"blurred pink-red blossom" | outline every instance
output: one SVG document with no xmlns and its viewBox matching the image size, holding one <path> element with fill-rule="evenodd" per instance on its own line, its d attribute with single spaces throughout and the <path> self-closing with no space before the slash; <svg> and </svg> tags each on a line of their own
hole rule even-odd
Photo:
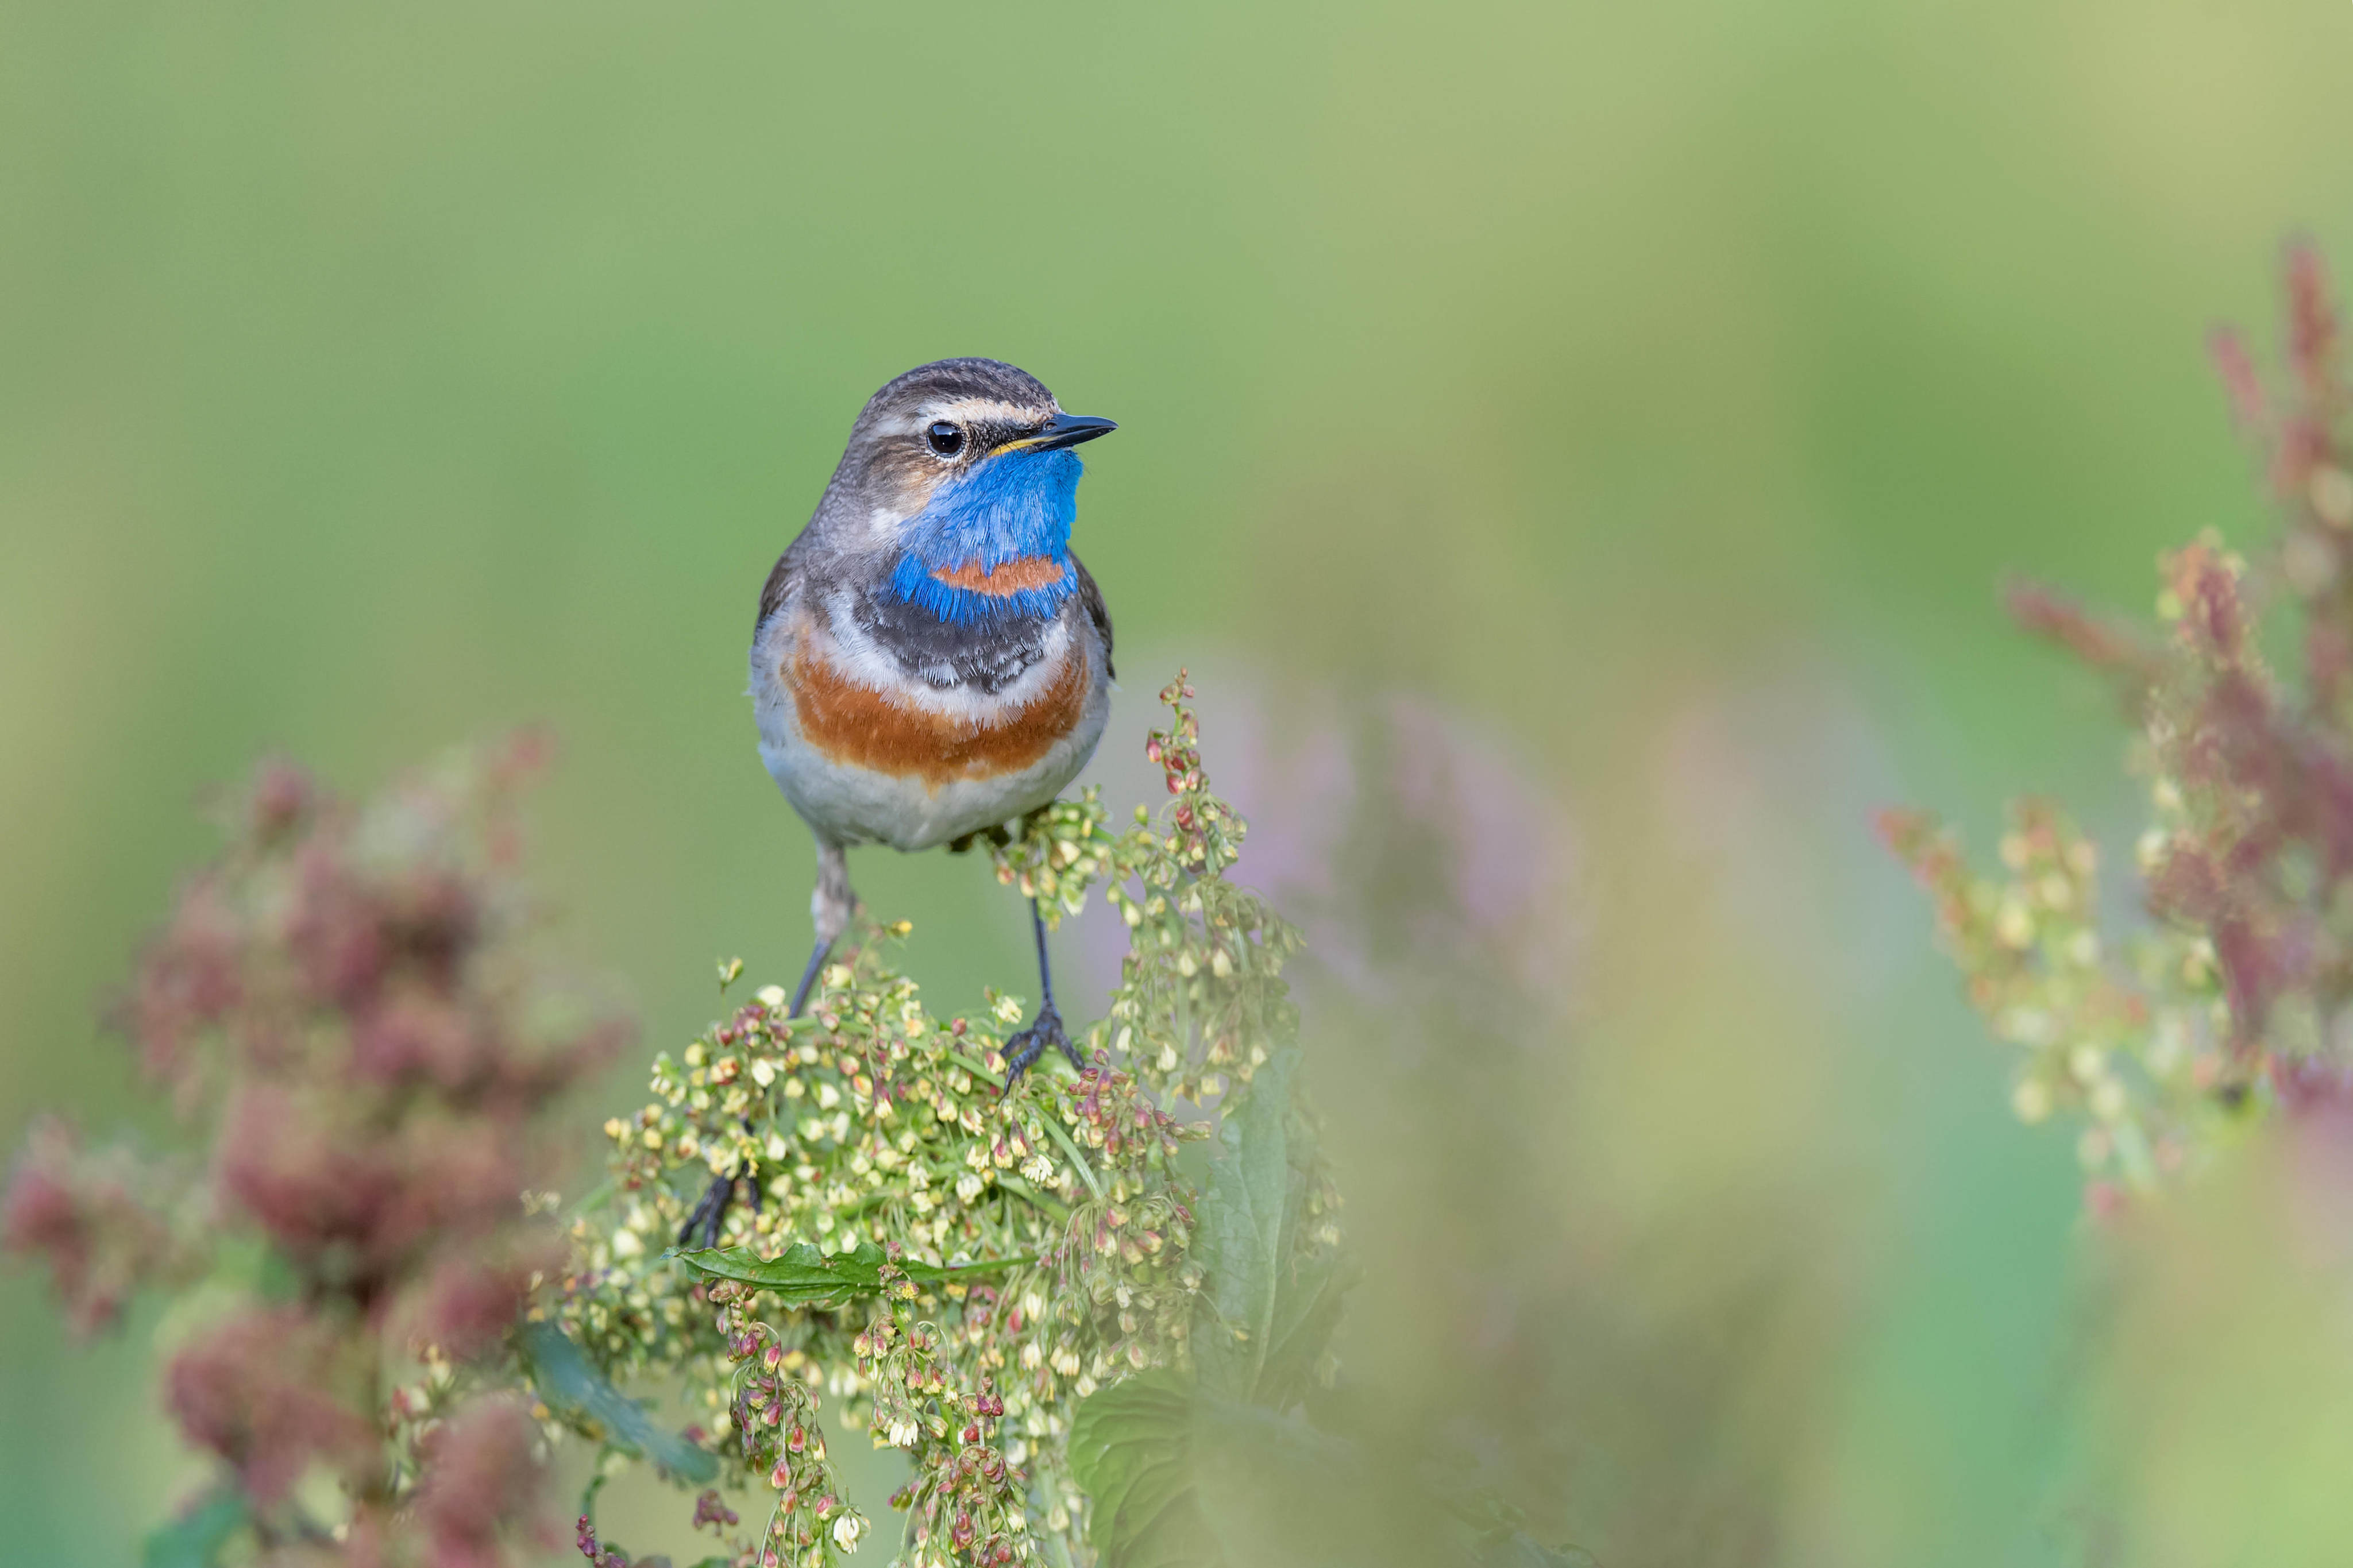
<svg viewBox="0 0 2353 1568">
<path fill-rule="evenodd" d="M 357 805 L 338 800 L 289 763 L 265 763 L 227 809 L 223 853 L 191 879 L 140 961 L 115 1015 L 147 1072 L 208 1149 L 196 1181 L 121 1151 L 87 1152 L 59 1121 L 37 1124 L 0 1205 L 0 1242 L 46 1260 L 70 1317 L 83 1328 L 109 1322 L 140 1282 L 185 1283 L 259 1242 L 282 1281 L 228 1306 L 172 1357 L 164 1405 L 189 1441 L 216 1454 L 251 1511 L 256 1536 L 302 1561 L 489 1568 L 557 1540 L 540 1505 L 535 1426 L 501 1367 L 506 1333 L 564 1252 L 535 1195 L 554 1184 L 562 1142 L 547 1114 L 563 1092 L 611 1058 L 631 1031 L 609 1001 L 544 958 L 531 907 L 514 879 L 516 795 L 545 752 L 532 737 L 464 755 Z M 337 1477 L 349 1511 L 334 1536 L 291 1500 L 298 1483 L 316 1468 Z"/>
</svg>

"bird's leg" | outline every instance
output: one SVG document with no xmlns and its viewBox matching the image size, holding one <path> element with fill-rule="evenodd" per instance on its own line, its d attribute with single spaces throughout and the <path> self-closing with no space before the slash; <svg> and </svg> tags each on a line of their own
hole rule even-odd
<svg viewBox="0 0 2353 1568">
<path fill-rule="evenodd" d="M 1065 1029 L 1054 999 L 1048 952 L 1046 926 L 1038 905 L 1033 900 L 1031 910 L 1043 1000 L 1032 1024 L 1007 1041 L 1006 1053 L 1008 1066 L 1005 1090 L 1009 1093 L 1024 1071 L 1050 1046 L 1058 1047 L 1077 1069 L 1083 1070 L 1085 1063 Z"/>
<path fill-rule="evenodd" d="M 810 904 L 817 941 L 807 967 L 792 996 L 788 1016 L 798 1016 L 835 944 L 850 921 L 859 902 L 849 880 L 845 849 L 839 845 L 818 844 L 818 872 Z"/>
<path fill-rule="evenodd" d="M 834 946 L 853 916 L 858 901 L 849 880 L 844 847 L 821 841 L 818 846 L 818 875 L 810 903 L 818 940 L 792 997 L 787 1017 L 798 1017 Z M 700 1234 L 702 1247 L 716 1247 L 723 1218 L 738 1184 L 752 1173 L 740 1164 L 733 1173 L 716 1176 L 679 1232 L 678 1244 L 685 1247 Z M 753 1212 L 759 1213 L 760 1194 L 756 1178 L 748 1182 Z"/>
<path fill-rule="evenodd" d="M 831 943 L 820 940 L 814 948 L 802 975 L 791 995 L 789 1017 L 797 1017 L 804 1009 L 808 996 L 831 951 Z"/>
</svg>

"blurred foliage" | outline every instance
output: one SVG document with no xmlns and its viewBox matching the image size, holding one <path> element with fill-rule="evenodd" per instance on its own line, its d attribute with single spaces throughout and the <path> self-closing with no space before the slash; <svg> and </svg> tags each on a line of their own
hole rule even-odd
<svg viewBox="0 0 2353 1568">
<path fill-rule="evenodd" d="M 2176 1206 L 2144 1223 L 2181 1244 L 2158 1286 L 2116 1292 L 2080 1242 L 2071 1151 L 2013 1118 L 1909 890 L 1857 826 L 1891 800 L 1952 802 L 1979 844 L 2017 780 L 2073 802 L 2105 867 L 2129 867 L 2140 805 L 2110 766 L 2107 683 L 2011 636 L 1985 605 L 2002 572 L 2024 568 L 2099 603 L 2137 602 L 2153 556 L 2211 524 L 2238 542 L 2262 522 L 2196 347 L 2204 322 L 2261 309 L 2263 254 L 2285 228 L 2347 241 L 2349 11 L 2323 1 L 1736 5 L 790 10 L 420 4 L 381 14 L 255 5 L 0 6 L 0 1138 L 47 1103 L 162 1129 L 89 1020 L 203 837 L 183 804 L 276 747 L 353 782 L 522 718 L 550 721 L 570 757 L 536 806 L 537 845 L 581 957 L 632 977 L 647 1018 L 700 1020 L 714 953 L 779 972 L 804 950 L 807 850 L 752 753 L 741 660 L 759 579 L 818 493 L 858 402 L 890 374 L 945 352 L 1005 354 L 1123 431 L 1092 451 L 1078 536 L 1140 667 L 1223 640 L 1212 731 L 1258 713 L 1267 765 L 1232 788 L 1263 865 L 1285 810 L 1364 847 L 1303 903 L 1303 1037 L 1367 1273 L 1419 1288 L 1356 1293 L 1343 1350 L 1383 1427 L 1449 1434 L 1533 1519 L 1616 1567 L 2072 1562 L 2095 1482 L 2209 1562 L 2252 1519 L 2270 1562 L 2332 1562 L 2329 1412 L 2346 1409 L 2326 1254 L 2311 1258 L 2262 1157 L 2198 1184 L 2201 1222 L 2239 1248 L 2224 1290 Z M 122 1563 L 203 1474 L 153 1410 L 155 1313 L 75 1351 L 35 1279 L 0 1275 L 0 1405 L 42 1415 L 0 1431 L 0 1511 L 29 1561 Z M 1398 692 L 1507 757 L 1576 847 L 1584 947 L 1569 994 L 1501 1006 L 1461 946 L 1405 964 L 1455 892 L 1460 835 L 1388 783 Z M 921 923 L 923 994 L 953 1014 L 1026 960 L 1018 903 L 947 858 L 874 858 L 859 886 Z M 616 1480 L 598 1511 L 628 1541 L 662 1541 L 677 1500 Z M 1331 931 L 1361 934 L 1377 1001 L 1311 973 Z M 1301 799 L 1329 731 L 1350 804 Z M 864 1509 L 897 1481 L 839 1456 Z M 1467 795 L 1449 811 L 1514 843 Z"/>
<path fill-rule="evenodd" d="M 2344 1398 L 2353 1366 L 2318 1322 L 2340 1319 L 2353 1289 L 2353 454 L 2343 331 L 2317 253 L 2300 245 L 2286 255 L 2284 373 L 2274 395 L 2235 334 L 2218 335 L 2215 354 L 2280 516 L 2279 531 L 2258 556 L 2227 552 L 2213 532 L 2160 560 L 2162 637 L 2089 613 L 2042 587 L 2014 591 L 2018 618 L 2106 676 L 2138 729 L 2129 759 L 2148 790 L 2151 822 L 2135 844 L 2145 915 L 2122 942 L 2107 936 L 2093 879 L 2098 850 L 2045 801 L 2014 806 L 2000 881 L 1970 872 L 1951 833 L 1920 812 L 1888 812 L 1882 831 L 1936 900 L 1938 934 L 1993 1032 L 2023 1053 L 2011 1102 L 2021 1121 L 2040 1122 L 2062 1107 L 2083 1125 L 2076 1145 L 2091 1211 L 2106 1223 L 2113 1309 L 2086 1383 L 2105 1421 L 2094 1447 L 2108 1473 L 2078 1498 L 2073 1535 L 2086 1562 L 2323 1561 L 2335 1529 L 2317 1477 L 2347 1456 Z M 2204 1179 L 2219 1190 L 2161 1204 L 2175 1177 Z"/>
</svg>

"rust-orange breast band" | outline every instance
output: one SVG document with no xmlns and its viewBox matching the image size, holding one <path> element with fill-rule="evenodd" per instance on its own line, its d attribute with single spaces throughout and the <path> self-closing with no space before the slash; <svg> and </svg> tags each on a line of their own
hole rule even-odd
<svg viewBox="0 0 2353 1568">
<path fill-rule="evenodd" d="M 976 721 L 917 707 L 846 678 L 820 655 L 797 647 L 780 672 L 793 697 L 802 736 L 831 761 L 898 776 L 918 777 L 932 789 L 959 779 L 989 779 L 1018 773 L 1033 766 L 1078 726 L 1084 715 L 1089 688 L 1089 661 L 1084 644 L 1072 644 L 1058 677 L 1044 691 L 991 721 Z"/>
</svg>

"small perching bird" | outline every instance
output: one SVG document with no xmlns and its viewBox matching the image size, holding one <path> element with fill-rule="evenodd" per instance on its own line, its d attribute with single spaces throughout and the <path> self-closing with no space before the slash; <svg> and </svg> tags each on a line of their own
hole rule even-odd
<svg viewBox="0 0 2353 1568">
<path fill-rule="evenodd" d="M 855 909 L 844 850 L 864 842 L 918 851 L 1005 824 L 1052 801 L 1091 758 L 1106 721 L 1112 669 L 1112 624 L 1098 586 L 1069 547 L 1082 465 L 1072 447 L 1115 429 L 1112 420 L 1064 414 L 1047 388 L 1019 368 L 990 359 L 949 359 L 921 366 L 890 381 L 867 402 L 812 520 L 778 561 L 764 588 L 749 660 L 763 762 L 817 839 L 816 945 L 792 1002 L 796 1015 Z M 1054 1005 L 1042 920 L 1032 903 L 1043 996 L 1035 1022 L 1008 1043 L 1008 1076 L 1017 1077 L 1050 1044 L 1078 1060 Z"/>
<path fill-rule="evenodd" d="M 1106 721 L 1112 670 L 1113 625 L 1097 585 L 1069 546 L 1082 465 L 1072 447 L 1115 429 L 1112 420 L 1065 414 L 1041 383 L 1008 363 L 969 357 L 926 363 L 889 382 L 868 401 L 812 519 L 778 560 L 764 587 L 749 658 L 763 763 L 816 837 L 815 946 L 790 1004 L 796 1016 L 857 907 L 844 852 L 874 842 L 909 852 L 958 840 L 1014 820 L 1051 802 L 1091 758 Z M 1042 995 L 1034 1021 L 1008 1042 L 1008 1089 L 1050 1045 L 1082 1065 L 1055 1005 L 1043 919 L 1031 904 Z M 713 1242 L 736 1178 L 720 1176 L 681 1235 Z"/>
</svg>

